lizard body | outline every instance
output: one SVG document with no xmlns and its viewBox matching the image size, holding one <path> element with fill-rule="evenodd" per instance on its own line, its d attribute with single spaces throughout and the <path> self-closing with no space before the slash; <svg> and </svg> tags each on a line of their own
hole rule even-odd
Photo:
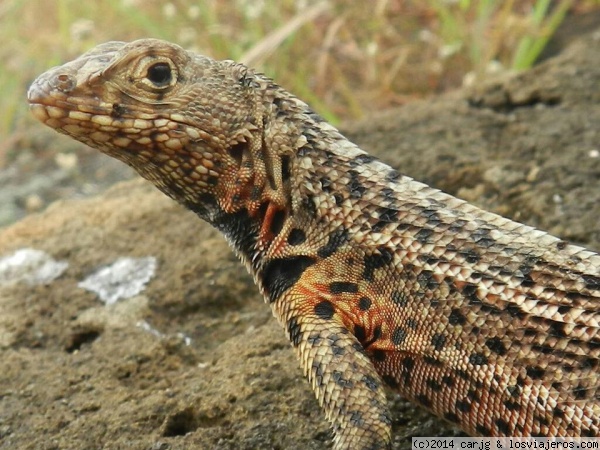
<svg viewBox="0 0 600 450">
<path fill-rule="evenodd" d="M 384 385 L 476 436 L 600 436 L 600 256 L 535 229 L 485 211 L 405 176 L 355 146 L 302 102 L 268 78 L 232 61 L 216 61 L 162 41 L 147 39 L 130 43 L 114 42 L 100 45 L 74 61 L 40 75 L 28 93 L 32 113 L 47 125 L 128 164 L 164 192 L 222 231 L 242 260 L 289 337 L 318 400 L 333 427 L 335 448 L 390 448 L 391 424 Z"/>
</svg>

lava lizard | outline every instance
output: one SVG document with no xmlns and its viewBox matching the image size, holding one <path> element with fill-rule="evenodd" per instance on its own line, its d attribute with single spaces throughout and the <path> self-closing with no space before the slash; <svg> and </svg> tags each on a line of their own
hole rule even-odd
<svg viewBox="0 0 600 450">
<path fill-rule="evenodd" d="M 163 41 L 146 39 L 129 43 L 113 42 L 102 44 L 73 61 L 42 74 L 27 92 L 32 113 L 43 123 L 128 164 L 164 192 L 222 232 L 246 266 L 288 336 L 318 400 L 334 430 L 335 449 L 383 449 L 391 446 L 391 422 L 384 385 L 476 436 L 600 436 L 600 256 L 535 229 L 485 211 L 403 175 L 351 143 L 300 100 L 263 75 L 233 61 L 217 61 Z"/>
</svg>

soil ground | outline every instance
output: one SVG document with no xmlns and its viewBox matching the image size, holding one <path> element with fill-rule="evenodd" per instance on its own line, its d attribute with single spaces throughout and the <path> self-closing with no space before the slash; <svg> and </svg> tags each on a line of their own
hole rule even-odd
<svg viewBox="0 0 600 450">
<path fill-rule="evenodd" d="M 117 185 L 100 196 L 82 200 L 59 201 L 40 214 L 30 216 L 0 232 L 0 259 L 22 248 L 35 248 L 69 265 L 58 279 L 44 284 L 5 283 L 0 286 L 0 449 L 322 449 L 331 446 L 331 433 L 283 333 L 247 275 L 218 233 L 140 179 Z M 527 73 L 494 81 L 474 92 L 459 92 L 426 102 L 415 103 L 343 129 L 350 139 L 405 173 L 493 211 L 537 227 L 596 250 L 600 249 L 600 36 L 598 30 Z M 96 295 L 77 286 L 90 273 L 123 257 L 157 257 L 157 271 L 141 294 L 106 307 Z M 395 448 L 410 448 L 410 436 L 449 436 L 459 431 L 389 393 L 393 407 Z M 65 137 L 45 141 L 48 146 L 70 145 Z M 30 133 L 44 133 L 40 125 Z"/>
</svg>

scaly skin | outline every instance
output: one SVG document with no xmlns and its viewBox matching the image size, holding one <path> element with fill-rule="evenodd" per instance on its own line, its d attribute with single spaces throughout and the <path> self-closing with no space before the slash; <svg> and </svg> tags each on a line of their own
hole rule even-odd
<svg viewBox="0 0 600 450">
<path fill-rule="evenodd" d="M 334 429 L 336 449 L 390 448 L 390 418 L 384 391 L 385 384 L 475 436 L 600 436 L 600 256 L 534 229 L 487 212 L 403 175 L 356 147 L 303 103 L 267 78 L 231 61 L 215 61 L 158 40 L 142 40 L 129 43 L 104 43 L 69 64 L 48 71 L 35 81 L 28 94 L 33 114 L 45 124 L 128 164 L 166 193 L 223 232 L 253 276 L 262 293 L 286 331 L 316 395 Z"/>
</svg>

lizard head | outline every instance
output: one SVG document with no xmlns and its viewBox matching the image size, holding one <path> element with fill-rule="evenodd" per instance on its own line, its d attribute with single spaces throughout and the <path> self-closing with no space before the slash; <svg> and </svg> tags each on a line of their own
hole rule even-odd
<svg viewBox="0 0 600 450">
<path fill-rule="evenodd" d="M 30 108 L 35 117 L 47 125 L 128 164 L 168 195 L 187 206 L 209 221 L 219 210 L 230 213 L 243 208 L 254 212 L 282 186 L 281 169 L 273 176 L 273 167 L 281 167 L 281 162 L 265 155 L 266 108 L 274 98 L 268 94 L 278 89 L 268 78 L 255 74 L 245 66 L 231 61 L 218 61 L 186 51 L 177 45 L 153 39 L 144 39 L 129 43 L 111 42 L 100 45 L 71 62 L 49 70 L 34 81 L 28 92 Z M 270 132 L 272 149 L 286 150 L 275 132 Z M 289 134 L 289 130 L 282 130 L 280 135 Z"/>
</svg>

